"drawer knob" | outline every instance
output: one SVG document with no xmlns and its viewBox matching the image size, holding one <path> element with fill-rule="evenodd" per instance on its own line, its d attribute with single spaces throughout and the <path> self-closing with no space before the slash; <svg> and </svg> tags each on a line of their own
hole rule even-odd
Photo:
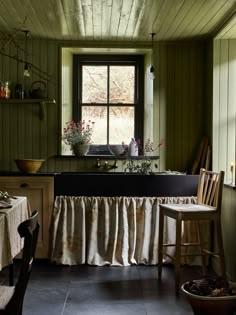
<svg viewBox="0 0 236 315">
<path fill-rule="evenodd" d="M 19 186 L 22 188 L 29 188 L 29 184 L 25 183 L 23 183 Z"/>
</svg>

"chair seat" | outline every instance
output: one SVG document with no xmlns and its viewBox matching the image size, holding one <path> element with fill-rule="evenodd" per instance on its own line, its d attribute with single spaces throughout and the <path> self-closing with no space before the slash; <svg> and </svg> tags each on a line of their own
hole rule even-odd
<svg viewBox="0 0 236 315">
<path fill-rule="evenodd" d="M 216 211 L 216 208 L 211 206 L 200 204 L 163 204 L 162 203 L 161 207 L 167 209 L 171 211 L 171 210 L 179 212 L 187 213 L 191 212 L 196 213 L 196 211 L 200 212 L 204 212 L 209 211 L 209 212 Z"/>
<path fill-rule="evenodd" d="M 13 286 L 0 286 L 0 310 L 4 310 L 6 307 L 6 306 L 12 297 L 15 291 L 15 287 Z"/>
</svg>

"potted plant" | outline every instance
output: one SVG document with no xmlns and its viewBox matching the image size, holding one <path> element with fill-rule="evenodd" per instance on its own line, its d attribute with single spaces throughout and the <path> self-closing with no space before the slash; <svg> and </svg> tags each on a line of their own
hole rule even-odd
<svg viewBox="0 0 236 315">
<path fill-rule="evenodd" d="M 143 150 L 139 140 L 137 141 L 136 145 L 143 154 L 141 155 L 143 159 L 133 159 L 132 156 L 128 156 L 128 159 L 124 162 L 125 166 L 125 169 L 124 169 L 126 173 L 134 173 L 141 174 L 145 175 L 154 174 L 153 167 L 152 159 L 150 157 L 152 156 L 153 152 L 159 148 L 163 145 L 163 141 L 157 146 L 155 147 L 153 142 L 149 138 L 144 142 L 144 146 Z M 158 166 L 157 163 L 155 163 L 154 166 L 157 170 Z"/>
<path fill-rule="evenodd" d="M 86 155 L 89 150 L 90 145 L 92 142 L 91 138 L 93 133 L 95 123 L 90 120 L 87 122 L 84 120 L 77 122 L 75 122 L 72 120 L 68 122 L 66 122 L 66 126 L 64 129 L 64 134 L 62 138 L 65 143 L 69 145 L 70 145 L 71 149 L 75 155 Z"/>
</svg>

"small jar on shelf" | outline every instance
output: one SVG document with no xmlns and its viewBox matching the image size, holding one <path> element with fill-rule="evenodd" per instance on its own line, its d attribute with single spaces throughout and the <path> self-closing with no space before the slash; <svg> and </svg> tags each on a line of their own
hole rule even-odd
<svg viewBox="0 0 236 315">
<path fill-rule="evenodd" d="M 9 85 L 9 81 L 5 81 L 4 89 L 5 91 L 5 98 L 8 99 L 9 99 L 11 95 L 11 91 Z"/>
<path fill-rule="evenodd" d="M 5 98 L 5 94 L 4 83 L 3 81 L 0 81 L 0 99 L 4 99 Z"/>
<path fill-rule="evenodd" d="M 1 81 L 0 84 L 0 98 L 3 99 L 9 99 L 11 94 L 11 91 L 9 85 L 9 81 Z"/>
</svg>

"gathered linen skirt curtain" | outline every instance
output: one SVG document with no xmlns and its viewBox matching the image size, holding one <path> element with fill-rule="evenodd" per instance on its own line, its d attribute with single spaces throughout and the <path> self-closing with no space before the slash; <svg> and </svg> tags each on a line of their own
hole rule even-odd
<svg viewBox="0 0 236 315">
<path fill-rule="evenodd" d="M 164 203 L 196 203 L 196 197 L 113 197 L 57 196 L 55 200 L 51 219 L 50 234 L 50 251 L 51 261 L 60 264 L 73 265 L 82 264 L 99 265 L 97 266 L 110 265 L 126 266 L 136 264 L 148 264 L 153 265 L 158 263 L 158 235 L 159 213 L 159 204 Z M 164 241 L 174 242 L 175 238 L 175 220 L 169 218 L 165 218 L 164 237 Z M 190 236 L 192 227 L 187 225 L 183 233 L 183 238 L 188 239 Z M 175 248 L 169 248 L 170 254 Z"/>
</svg>

